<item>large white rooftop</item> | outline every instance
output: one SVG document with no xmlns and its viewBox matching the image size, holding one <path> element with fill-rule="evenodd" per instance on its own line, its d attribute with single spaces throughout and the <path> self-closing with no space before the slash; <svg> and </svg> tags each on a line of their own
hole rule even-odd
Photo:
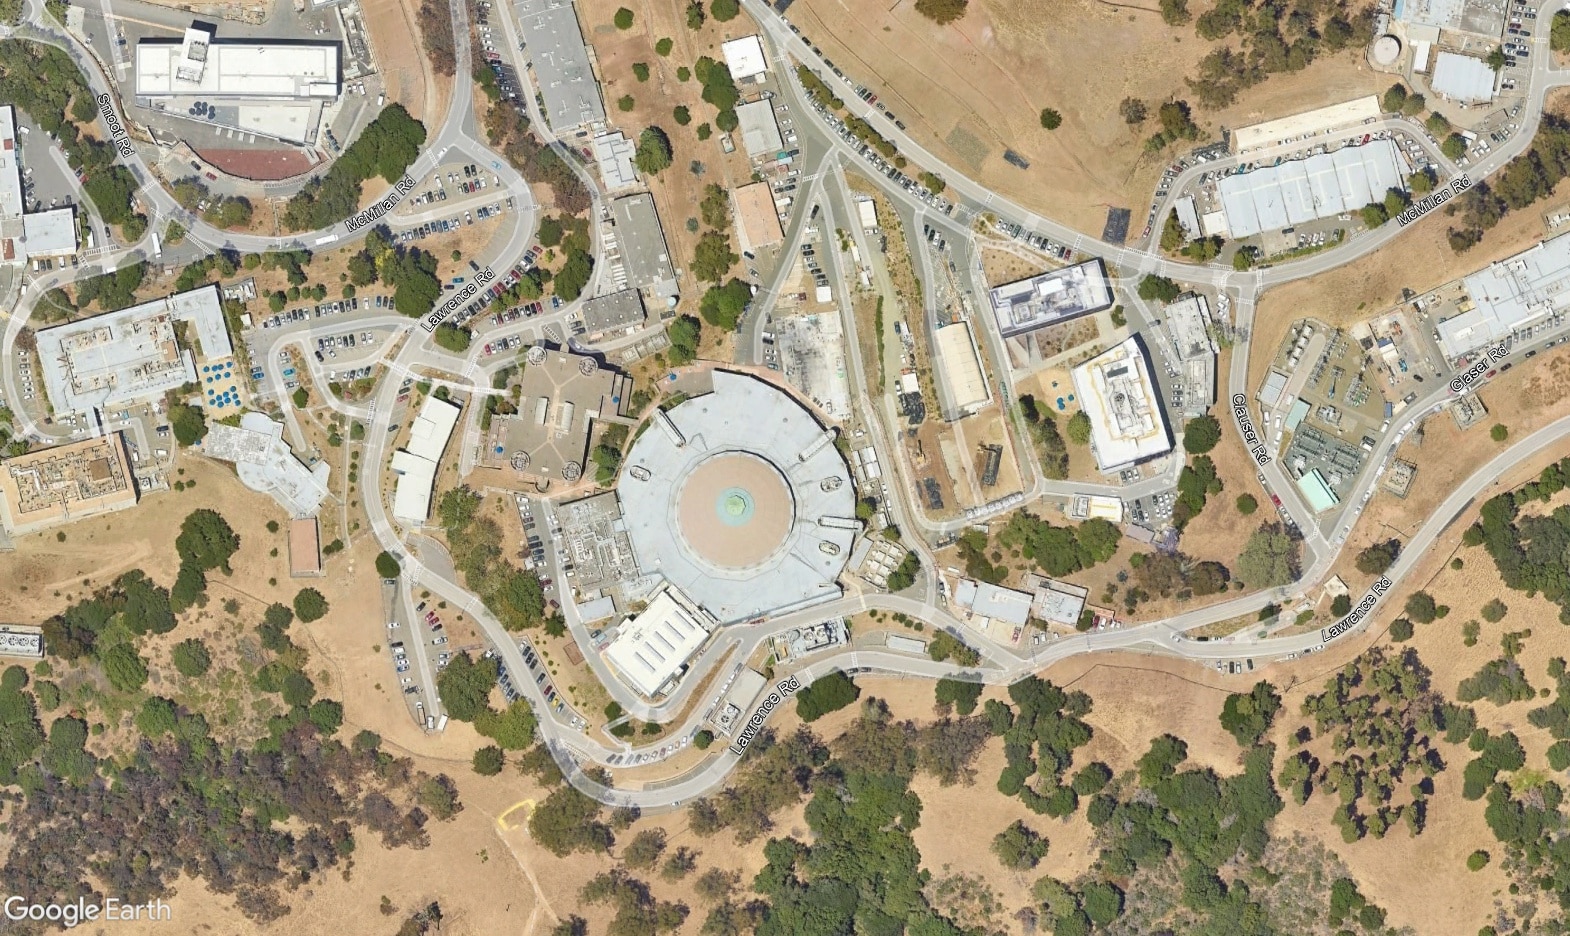
<svg viewBox="0 0 1570 936">
<path fill-rule="evenodd" d="M 833 442 L 833 435 L 787 393 L 752 376 L 715 371 L 712 393 L 694 397 L 655 417 L 655 422 L 628 449 L 618 491 L 628 534 L 642 571 L 674 584 L 723 624 L 830 600 L 842 594 L 837 579 L 848 560 L 860 524 L 855 518 L 855 497 L 848 469 Z"/>
<path fill-rule="evenodd" d="M 623 622 L 618 635 L 605 652 L 605 656 L 623 679 L 645 697 L 652 697 L 680 672 L 682 668 L 707 639 L 712 622 L 689 602 L 677 598 L 669 588 L 657 594 L 642 613 Z"/>
<path fill-rule="evenodd" d="M 209 285 L 37 332 L 38 350 L 45 384 L 56 413 L 83 412 L 153 399 L 198 378 L 192 349 L 179 347 L 174 324 L 184 321 L 192 327 L 202 359 L 216 362 L 234 354 L 223 315 L 218 286 Z"/>
<path fill-rule="evenodd" d="M 1393 141 L 1384 139 L 1320 154 L 1224 178 L 1217 184 L 1232 237 L 1239 238 L 1360 209 L 1373 202 L 1382 202 L 1390 188 L 1406 190 L 1407 165 Z"/>
<path fill-rule="evenodd" d="M 1010 337 L 1112 307 L 1113 301 L 1112 289 L 1103 261 L 1097 258 L 1073 266 L 998 286 L 989 291 L 989 297 L 1000 331 L 1004 337 Z"/>
<path fill-rule="evenodd" d="M 308 468 L 296 457 L 282 438 L 283 426 L 263 414 L 250 412 L 243 414 L 239 428 L 219 423 L 210 424 L 199 449 L 209 457 L 235 464 L 238 476 L 247 487 L 272 497 L 293 517 L 314 516 L 329 493 L 328 480 L 330 469 L 326 461 L 318 462 L 314 469 Z"/>
<path fill-rule="evenodd" d="M 1137 336 L 1132 337 L 1072 370 L 1071 376 L 1077 399 L 1091 421 L 1093 453 L 1101 472 L 1110 473 L 1171 451 L 1173 444 L 1144 349 Z"/>
<path fill-rule="evenodd" d="M 1379 119 L 1382 115 L 1378 97 L 1371 95 L 1301 113 L 1240 128 L 1231 132 L 1232 151 L 1240 153 L 1293 140 L 1300 140 L 1321 134 L 1362 125 Z"/>
<path fill-rule="evenodd" d="M 573 4 L 568 0 L 521 0 L 516 5 L 517 19 L 535 75 L 535 81 L 544 104 L 543 109 L 546 120 L 556 132 L 563 133 L 584 124 L 605 122 L 605 111 Z"/>
<path fill-rule="evenodd" d="M 1499 75 L 1480 58 L 1446 51 L 1440 51 L 1435 62 L 1430 83 L 1432 89 L 1450 100 L 1462 103 L 1487 103 L 1494 98 Z"/>
<path fill-rule="evenodd" d="M 460 406 L 428 395 L 410 429 L 410 437 L 404 448 L 394 453 L 390 466 L 396 477 L 392 514 L 395 518 L 413 524 L 423 524 L 429 516 L 435 480 L 443 451 L 450 438 L 461 410 Z"/>
<path fill-rule="evenodd" d="M 744 148 L 749 157 L 757 158 L 776 155 L 783 148 L 783 139 L 776 119 L 772 100 L 763 99 L 738 106 L 736 110 Z"/>
<path fill-rule="evenodd" d="M 201 68 L 196 68 L 189 56 L 193 44 L 143 38 L 136 46 L 135 94 L 141 97 L 271 98 L 275 99 L 330 98 L 338 96 L 341 80 L 341 47 L 338 43 L 284 44 L 245 40 L 217 42 L 206 45 Z"/>
<path fill-rule="evenodd" d="M 1465 291 L 1472 304 L 1472 309 L 1438 323 L 1440 345 L 1448 357 L 1455 358 L 1478 348 L 1499 343 L 1514 330 L 1570 307 L 1570 235 L 1561 235 L 1496 263 L 1462 279 Z"/>
<path fill-rule="evenodd" d="M 767 70 L 767 63 L 759 36 L 751 35 L 728 41 L 722 45 L 722 50 L 729 72 L 734 80 L 741 81 L 763 73 Z"/>
</svg>

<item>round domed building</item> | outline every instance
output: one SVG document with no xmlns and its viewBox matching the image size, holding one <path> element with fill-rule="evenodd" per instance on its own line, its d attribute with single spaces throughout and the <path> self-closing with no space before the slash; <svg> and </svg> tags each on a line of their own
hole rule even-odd
<svg viewBox="0 0 1570 936">
<path fill-rule="evenodd" d="M 723 624 L 831 600 L 842 593 L 836 580 L 846 565 L 860 522 L 855 519 L 855 495 L 847 464 L 834 445 L 834 434 L 783 390 L 747 375 L 715 370 L 712 391 L 659 413 L 628 449 L 617 491 L 626 528 L 642 573 L 660 575 Z"/>
</svg>

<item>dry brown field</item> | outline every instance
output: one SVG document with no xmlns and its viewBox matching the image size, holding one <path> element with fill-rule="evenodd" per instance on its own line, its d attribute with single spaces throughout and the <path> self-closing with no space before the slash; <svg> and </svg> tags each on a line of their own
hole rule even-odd
<svg viewBox="0 0 1570 936">
<path fill-rule="evenodd" d="M 1153 6 L 1146 7 L 1093 3 L 1088 0 L 1046 5 L 1018 0 L 988 0 L 972 3 L 963 19 L 939 28 L 916 12 L 913 4 L 874 4 L 850 0 L 804 0 L 791 8 L 790 19 L 855 83 L 871 86 L 920 144 L 955 169 L 1024 206 L 1093 235 L 1100 234 L 1109 205 L 1133 208 L 1135 236 L 1162 168 L 1171 161 L 1173 151 L 1148 157 L 1142 148 L 1153 122 L 1131 129 L 1117 112 L 1124 97 L 1140 98 L 1150 104 L 1189 97 L 1184 81 L 1211 47 L 1187 27 L 1167 28 Z M 1359 50 L 1317 62 L 1297 75 L 1278 76 L 1242 94 L 1234 106 L 1218 112 L 1195 112 L 1195 121 L 1213 138 L 1221 126 L 1238 126 L 1334 103 L 1385 88 L 1390 79 L 1365 67 Z M 1040 128 L 1039 112 L 1047 106 L 1062 112 L 1063 125 L 1053 133 Z M 1022 171 L 1002 161 L 1007 147 L 1029 159 L 1032 168 Z"/>
</svg>

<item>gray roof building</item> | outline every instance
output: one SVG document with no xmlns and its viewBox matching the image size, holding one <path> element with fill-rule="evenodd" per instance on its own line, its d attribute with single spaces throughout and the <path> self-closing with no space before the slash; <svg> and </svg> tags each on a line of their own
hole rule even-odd
<svg viewBox="0 0 1570 936">
<path fill-rule="evenodd" d="M 544 102 L 544 116 L 558 134 L 586 124 L 604 122 L 605 112 L 598 84 L 594 76 L 587 48 L 572 3 L 568 0 L 521 0 L 516 6 L 519 24 L 534 71 L 536 83 Z"/>
<path fill-rule="evenodd" d="M 761 99 L 737 107 L 736 111 L 745 151 L 751 158 L 773 157 L 783 149 L 783 141 L 774 111 L 772 99 Z"/>
<path fill-rule="evenodd" d="M 628 285 L 635 289 L 645 289 L 660 298 L 676 298 L 679 294 L 674 270 L 652 193 L 639 193 L 614 200 L 611 205 L 619 247 Z"/>
<path fill-rule="evenodd" d="M 583 306 L 583 320 L 586 332 L 591 337 L 615 330 L 641 325 L 647 317 L 641 295 L 637 289 L 627 288 L 588 300 Z"/>
<path fill-rule="evenodd" d="M 487 439 L 486 464 L 511 466 L 524 475 L 575 482 L 584 471 L 592 423 L 603 416 L 625 414 L 630 394 L 630 378 L 600 367 L 594 358 L 536 348 L 529 353 L 520 380 L 519 414 L 493 418 Z"/>
<path fill-rule="evenodd" d="M 723 624 L 807 606 L 840 597 L 839 579 L 861 525 L 855 518 L 855 493 L 846 464 L 833 443 L 834 436 L 786 392 L 751 376 L 715 370 L 712 391 L 655 414 L 655 425 L 639 435 L 627 452 L 617 492 L 640 570 L 675 585 Z"/>
<path fill-rule="evenodd" d="M 1500 342 L 1515 330 L 1563 310 L 1570 300 L 1570 235 L 1560 235 L 1463 278 L 1465 289 L 1474 306 L 1469 310 L 1438 323 L 1441 347 L 1448 357 L 1455 358 L 1475 349 Z"/>
<path fill-rule="evenodd" d="M 1392 140 L 1378 140 L 1223 178 L 1217 185 L 1232 238 L 1239 238 L 1343 213 L 1358 211 L 1372 202 L 1382 202 L 1389 188 L 1406 190 L 1407 164 Z"/>
</svg>

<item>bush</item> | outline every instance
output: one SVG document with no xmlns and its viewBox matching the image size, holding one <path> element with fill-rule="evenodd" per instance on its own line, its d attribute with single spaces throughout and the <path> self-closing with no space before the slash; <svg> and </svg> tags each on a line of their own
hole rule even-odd
<svg viewBox="0 0 1570 936">
<path fill-rule="evenodd" d="M 505 755 L 501 748 L 493 745 L 488 745 L 475 751 L 472 762 L 474 772 L 483 776 L 495 776 L 501 772 L 505 763 Z"/>
<path fill-rule="evenodd" d="M 1250 515 L 1256 511 L 1258 507 L 1257 499 L 1252 495 L 1247 493 L 1243 493 L 1236 498 L 1236 507 L 1239 512 L 1245 516 Z"/>
<path fill-rule="evenodd" d="M 1406 615 L 1417 623 L 1424 624 L 1432 623 L 1438 616 L 1436 603 L 1432 596 L 1422 590 L 1409 595 L 1404 607 Z"/>
<path fill-rule="evenodd" d="M 1049 840 L 1027 827 L 1021 820 L 1017 820 L 996 836 L 992 844 L 992 851 L 1006 868 L 1013 870 L 1027 870 L 1035 868 L 1049 851 Z"/>
<path fill-rule="evenodd" d="M 139 690 L 148 680 L 148 672 L 145 662 L 130 644 L 120 644 L 113 647 L 102 656 L 101 661 L 105 672 L 111 684 L 117 691 L 128 692 Z"/>
<path fill-rule="evenodd" d="M 329 607 L 328 602 L 322 594 L 313 588 L 306 588 L 298 592 L 293 601 L 294 613 L 302 623 L 310 623 L 320 619 L 328 613 Z"/>
<path fill-rule="evenodd" d="M 1474 872 L 1479 871 L 1488 865 L 1490 857 L 1486 851 L 1479 849 L 1470 854 L 1466 860 L 1466 865 L 1469 870 Z"/>
<path fill-rule="evenodd" d="M 797 712 L 804 722 L 814 721 L 826 714 L 848 706 L 859 698 L 860 690 L 853 681 L 842 672 L 836 671 L 816 680 L 797 695 Z"/>
<path fill-rule="evenodd" d="M 629 9 L 624 7 L 618 9 L 613 16 L 613 22 L 617 29 L 622 30 L 628 30 L 634 25 L 634 13 Z"/>
<path fill-rule="evenodd" d="M 211 655 L 202 640 L 190 638 L 175 645 L 171 653 L 171 658 L 174 665 L 181 674 L 193 678 L 203 676 L 209 671 L 212 661 Z"/>
<path fill-rule="evenodd" d="M 938 25 L 944 25 L 956 21 L 964 15 L 967 7 L 967 0 L 917 0 L 915 7 L 916 11 Z"/>
<path fill-rule="evenodd" d="M 1415 632 L 1412 622 L 1408 619 L 1403 617 L 1392 622 L 1389 629 L 1390 638 L 1396 642 L 1403 642 L 1412 638 Z"/>
<path fill-rule="evenodd" d="M 1062 117 L 1060 113 L 1054 109 L 1046 108 L 1041 111 L 1040 116 L 1040 123 L 1042 127 L 1048 130 L 1055 130 L 1061 126 L 1062 122 Z"/>
<path fill-rule="evenodd" d="M 656 53 L 662 57 L 668 57 L 671 53 L 673 49 L 673 39 L 666 37 L 658 40 L 655 46 Z"/>
<path fill-rule="evenodd" d="M 1221 440 L 1221 428 L 1217 419 L 1209 414 L 1191 420 L 1185 425 L 1183 442 L 1185 451 L 1191 454 L 1202 454 L 1210 452 Z"/>
<path fill-rule="evenodd" d="M 1480 615 L 1484 620 L 1490 623 L 1500 623 L 1506 614 L 1509 607 L 1497 597 L 1492 599 L 1481 608 Z"/>
</svg>

